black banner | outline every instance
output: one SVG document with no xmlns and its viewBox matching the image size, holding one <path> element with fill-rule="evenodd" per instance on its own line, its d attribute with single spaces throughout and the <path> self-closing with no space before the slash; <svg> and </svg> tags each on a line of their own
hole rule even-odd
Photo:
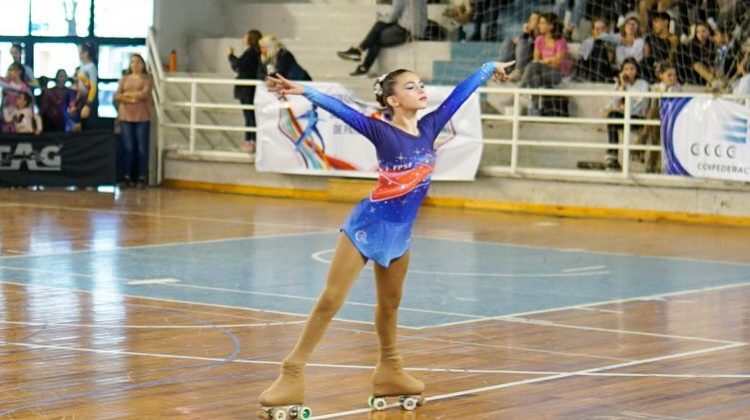
<svg viewBox="0 0 750 420">
<path fill-rule="evenodd" d="M 116 173 L 116 135 L 109 131 L 91 131 L 79 133 L 45 133 L 40 135 L 24 134 L 0 134 L 0 184 L 16 186 L 41 185 L 46 186 L 92 186 L 114 184 Z"/>
</svg>

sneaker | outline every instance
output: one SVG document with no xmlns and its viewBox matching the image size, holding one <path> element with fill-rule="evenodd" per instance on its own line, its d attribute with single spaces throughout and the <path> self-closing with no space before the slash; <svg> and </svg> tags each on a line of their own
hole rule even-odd
<svg viewBox="0 0 750 420">
<path fill-rule="evenodd" d="M 617 159 L 607 159 L 607 161 L 605 167 L 606 171 L 621 171 L 622 168 Z"/>
<path fill-rule="evenodd" d="M 367 69 L 366 69 L 362 66 L 357 66 L 354 72 L 350 73 L 350 76 L 357 77 L 359 77 L 366 76 L 368 73 Z"/>
<path fill-rule="evenodd" d="M 509 78 L 508 81 L 511 82 L 515 83 L 520 82 L 523 76 L 523 71 L 520 69 L 516 68 L 509 74 Z"/>
<path fill-rule="evenodd" d="M 340 58 L 353 61 L 361 61 L 361 52 L 357 49 L 353 47 L 352 47 L 345 51 L 338 51 L 337 54 Z"/>
</svg>

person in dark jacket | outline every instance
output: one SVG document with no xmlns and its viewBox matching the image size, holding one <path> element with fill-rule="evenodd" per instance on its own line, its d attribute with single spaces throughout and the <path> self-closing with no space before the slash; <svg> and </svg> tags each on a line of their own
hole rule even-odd
<svg viewBox="0 0 750 420">
<path fill-rule="evenodd" d="M 304 81 L 311 81 L 312 79 L 306 70 L 300 66 L 292 53 L 286 49 L 284 45 L 274 36 L 270 35 L 265 35 L 259 42 L 261 54 L 261 64 L 259 68 L 259 78 L 263 80 L 270 75 L 280 75 L 289 80 Z"/>
<path fill-rule="evenodd" d="M 260 31 L 254 29 L 247 32 L 242 42 L 246 48 L 244 52 L 237 58 L 233 47 L 228 48 L 228 60 L 233 71 L 237 73 L 237 79 L 244 79 L 255 80 L 259 79 L 260 55 L 260 49 L 259 42 L 262 36 Z M 234 86 L 234 97 L 243 105 L 254 105 L 255 86 L 238 86 Z M 245 142 L 243 149 L 251 153 L 255 151 L 256 132 L 245 132 Z M 252 128 L 256 127 L 255 113 L 253 109 L 243 109 L 246 128 Z"/>
</svg>

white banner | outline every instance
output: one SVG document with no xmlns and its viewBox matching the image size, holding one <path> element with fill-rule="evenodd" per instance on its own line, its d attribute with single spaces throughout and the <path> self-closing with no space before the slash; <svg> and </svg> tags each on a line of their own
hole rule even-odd
<svg viewBox="0 0 750 420">
<path fill-rule="evenodd" d="M 723 180 L 750 181 L 750 108 L 723 99 L 683 98 L 666 98 L 661 100 L 662 137 L 665 156 L 666 173 L 670 174 Z"/>
<path fill-rule="evenodd" d="M 258 171 L 277 172 L 295 174 L 328 175 L 376 178 L 378 169 L 374 146 L 363 136 L 353 130 L 344 122 L 300 96 L 290 96 L 285 100 L 279 100 L 263 86 L 256 90 L 255 100 L 258 140 L 255 165 Z M 432 178 L 436 180 L 474 180 L 482 152 L 482 128 L 478 93 L 474 93 L 461 107 L 442 131 L 435 143 L 436 153 L 436 166 Z M 374 102 L 366 102 L 357 98 L 339 83 L 306 83 L 321 92 L 335 97 L 366 115 L 380 117 Z M 420 112 L 420 116 L 438 106 L 452 92 L 452 87 L 427 86 L 428 108 Z"/>
</svg>

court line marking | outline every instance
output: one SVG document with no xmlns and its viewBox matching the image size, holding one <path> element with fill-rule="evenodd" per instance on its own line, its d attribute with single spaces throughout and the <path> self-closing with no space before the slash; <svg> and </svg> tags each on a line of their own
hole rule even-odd
<svg viewBox="0 0 750 420">
<path fill-rule="evenodd" d="M 279 322 L 257 323 L 233 324 L 218 324 L 196 325 L 140 325 L 118 324 L 85 324 L 63 323 L 37 322 L 8 321 L 0 320 L 0 324 L 15 325 L 50 327 L 100 328 L 137 329 L 205 329 L 228 328 L 240 328 L 263 327 L 267 327 L 285 325 L 302 324 L 307 320 Z"/>
<path fill-rule="evenodd" d="M 548 376 L 562 377 L 577 376 L 608 377 L 653 377 L 676 378 L 731 379 L 750 379 L 750 374 L 682 374 L 654 373 L 630 373 L 624 372 L 600 373 L 602 371 L 671 359 L 678 357 L 689 356 L 738 347 L 746 344 L 732 344 L 670 355 L 656 356 L 652 358 L 633 360 L 597 368 L 592 368 L 569 372 L 498 369 L 447 368 L 439 367 L 403 367 L 406 371 L 432 373 L 456 373 L 526 375 L 545 376 L 544 380 L 556 379 Z M 121 350 L 96 349 L 92 348 L 20 342 L 4 341 L 0 340 L 0 346 L 4 345 L 46 350 L 63 350 L 77 352 L 114 355 L 121 355 L 197 361 L 224 361 L 226 358 L 202 356 L 198 356 Z M 308 363 L 306 367 L 351 370 L 373 370 L 375 365 L 338 364 L 320 363 Z M 281 365 L 281 361 L 275 361 L 234 358 L 230 363 L 257 365 Z M 431 400 L 449 398 L 445 395 L 473 393 L 473 389 L 456 393 L 427 397 Z M 483 388 L 494 388 L 495 385 Z M 524 383 L 528 381 L 518 381 Z"/>
<path fill-rule="evenodd" d="M 529 384 L 544 382 L 592 373 L 596 373 L 608 370 L 657 362 L 683 357 L 687 357 L 744 346 L 744 344 L 733 344 L 729 345 L 698 350 L 670 355 L 656 357 L 595 368 L 581 370 L 572 372 L 556 374 L 535 378 L 493 385 L 427 397 L 426 401 L 434 401 L 467 395 L 493 391 L 500 389 Z M 327 414 L 315 417 L 315 419 L 323 419 L 340 417 L 350 415 L 370 412 L 371 408 L 366 408 Z M 391 404 L 387 407 L 394 407 L 399 404 Z"/>
<path fill-rule="evenodd" d="M 20 203 L 16 206 L 30 208 L 62 210 L 84 212 L 93 212 L 113 214 L 138 216 L 170 219 L 202 221 L 229 224 L 254 225 L 276 227 L 282 227 L 298 229 L 307 229 L 330 230 L 328 229 L 317 228 L 307 225 L 302 225 L 267 222 L 259 222 L 239 220 L 234 220 L 208 217 L 192 216 L 187 216 L 168 214 L 144 212 L 121 210 L 91 208 L 67 206 L 62 206 Z"/>
<path fill-rule="evenodd" d="M 161 247 L 198 245 L 222 242 L 230 242 L 246 240 L 269 239 L 303 236 L 310 236 L 335 233 L 332 231 L 328 232 L 322 231 L 320 232 L 311 232 L 291 233 L 267 235 L 247 236 L 232 238 L 212 239 L 191 241 L 175 242 L 170 242 L 155 244 L 125 246 L 103 249 L 70 250 L 66 251 L 43 253 L 4 256 L 0 256 L 0 261 L 4 260 L 41 257 L 81 254 L 88 253 L 102 253 L 133 250 L 157 248 Z"/>
<path fill-rule="evenodd" d="M 563 272 L 559 273 L 520 273 L 516 274 L 510 273 L 486 273 L 454 272 L 430 271 L 409 269 L 407 274 L 443 275 L 448 276 L 462 276 L 485 277 L 510 278 L 549 278 L 572 277 L 594 276 L 611 274 L 611 271 L 594 271 L 567 273 Z M 329 265 L 331 264 L 331 260 L 327 260 L 322 257 L 323 254 L 333 253 L 336 249 L 326 249 L 311 254 L 311 258 L 316 261 Z M 365 269 L 374 270 L 369 264 Z"/>
<path fill-rule="evenodd" d="M 750 262 L 746 262 L 724 261 L 672 256 L 660 256 L 622 253 L 611 251 L 603 251 L 591 250 L 580 248 L 557 248 L 539 245 L 517 244 L 505 242 L 494 242 L 457 238 L 431 237 L 420 235 L 412 235 L 412 237 L 428 240 L 437 240 L 470 243 L 485 244 L 512 247 L 557 251 L 563 253 L 573 253 L 609 255 L 640 258 L 673 260 L 706 263 L 733 265 L 744 267 L 750 267 Z"/>
<path fill-rule="evenodd" d="M 721 290 L 750 286 L 750 282 L 736 283 L 709 287 L 657 294 L 627 298 L 595 302 L 578 305 L 574 305 L 544 309 L 522 312 L 511 314 L 492 317 L 487 317 L 483 319 L 473 319 L 413 328 L 420 330 L 461 325 L 482 321 L 501 320 L 504 318 L 516 318 L 531 315 L 537 315 L 552 312 L 577 309 L 601 305 L 616 304 L 637 301 L 661 299 L 665 297 L 676 296 L 705 292 L 711 292 Z"/>
</svg>

